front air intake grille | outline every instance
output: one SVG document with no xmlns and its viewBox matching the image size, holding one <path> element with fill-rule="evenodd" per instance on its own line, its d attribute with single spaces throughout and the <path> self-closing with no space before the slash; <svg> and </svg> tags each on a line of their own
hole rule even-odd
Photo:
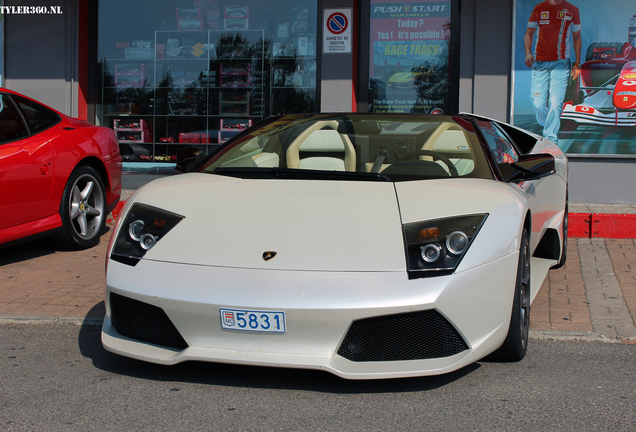
<svg viewBox="0 0 636 432">
<path fill-rule="evenodd" d="M 343 341 L 338 351 L 339 355 L 349 360 L 357 362 L 415 360 L 438 358 L 454 355 L 468 349 L 467 344 L 452 325 L 436 310 L 422 311 L 370 318 L 354 321 Z"/>
<path fill-rule="evenodd" d="M 144 342 L 162 346 L 181 350 L 187 348 L 187 344 L 176 328 L 162 309 L 158 307 L 142 302 L 119 295 L 111 292 L 110 297 L 111 319 L 113 326 L 120 335 Z"/>
</svg>

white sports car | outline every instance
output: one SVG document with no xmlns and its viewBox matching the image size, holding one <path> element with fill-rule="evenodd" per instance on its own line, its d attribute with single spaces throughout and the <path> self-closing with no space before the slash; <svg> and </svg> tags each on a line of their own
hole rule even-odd
<svg viewBox="0 0 636 432">
<path fill-rule="evenodd" d="M 103 346 L 111 352 L 155 363 L 173 364 L 189 360 L 325 370 L 348 379 L 388 378 L 440 374 L 459 369 L 495 352 L 504 360 L 522 360 L 527 350 L 530 306 L 550 268 L 565 263 L 567 231 L 567 159 L 554 143 L 509 125 L 474 115 L 443 116 L 367 114 L 314 114 L 271 118 L 237 136 L 213 155 L 203 159 L 180 160 L 178 167 L 189 173 L 159 179 L 137 190 L 128 200 L 113 233 L 107 259 L 106 313 L 102 333 Z"/>
</svg>

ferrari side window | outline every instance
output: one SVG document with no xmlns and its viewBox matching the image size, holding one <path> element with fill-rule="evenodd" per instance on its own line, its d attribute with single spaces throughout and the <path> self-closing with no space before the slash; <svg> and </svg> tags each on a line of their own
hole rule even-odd
<svg viewBox="0 0 636 432">
<path fill-rule="evenodd" d="M 28 130 L 20 114 L 8 95 L 2 94 L 0 97 L 0 144 L 16 140 L 28 136 Z"/>
<path fill-rule="evenodd" d="M 476 120 L 490 149 L 491 149 L 497 163 L 512 163 L 517 161 L 519 157 L 518 153 L 514 147 L 492 122 L 483 120 Z"/>
<path fill-rule="evenodd" d="M 22 111 L 29 127 L 31 134 L 36 133 L 46 129 L 58 123 L 61 119 L 56 113 L 28 99 L 17 96 L 12 96 Z"/>
</svg>

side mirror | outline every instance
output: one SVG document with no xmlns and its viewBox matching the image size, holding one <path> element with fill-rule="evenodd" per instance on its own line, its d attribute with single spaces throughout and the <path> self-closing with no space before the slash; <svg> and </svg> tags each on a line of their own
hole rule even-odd
<svg viewBox="0 0 636 432">
<path fill-rule="evenodd" d="M 177 151 L 177 160 L 175 170 L 182 172 L 187 172 L 203 158 L 204 154 L 202 150 L 195 147 L 187 147 Z"/>
<path fill-rule="evenodd" d="M 533 154 L 521 156 L 515 163 L 507 163 L 497 164 L 505 182 L 517 182 L 531 180 L 536 180 L 550 175 L 555 173 L 555 160 L 553 156 L 549 154 Z"/>
</svg>

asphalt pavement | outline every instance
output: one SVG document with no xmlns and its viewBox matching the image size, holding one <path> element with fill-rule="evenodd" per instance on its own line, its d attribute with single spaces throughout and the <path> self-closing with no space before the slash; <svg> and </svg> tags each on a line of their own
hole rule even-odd
<svg viewBox="0 0 636 432">
<path fill-rule="evenodd" d="M 537 339 L 575 340 L 636 343 L 636 240 L 631 238 L 623 239 L 595 238 L 569 238 L 567 263 L 563 268 L 550 271 L 532 306 L 531 313 L 531 337 Z M 80 325 L 100 324 L 104 316 L 105 256 L 113 226 L 112 221 L 96 247 L 82 251 L 64 251 L 53 249 L 45 239 L 0 250 L 0 324 L 43 324 L 72 323 Z M 602 206 L 605 213 L 618 212 L 627 213 L 632 206 Z M 121 198 L 126 199 L 132 191 L 127 189 Z"/>
</svg>

